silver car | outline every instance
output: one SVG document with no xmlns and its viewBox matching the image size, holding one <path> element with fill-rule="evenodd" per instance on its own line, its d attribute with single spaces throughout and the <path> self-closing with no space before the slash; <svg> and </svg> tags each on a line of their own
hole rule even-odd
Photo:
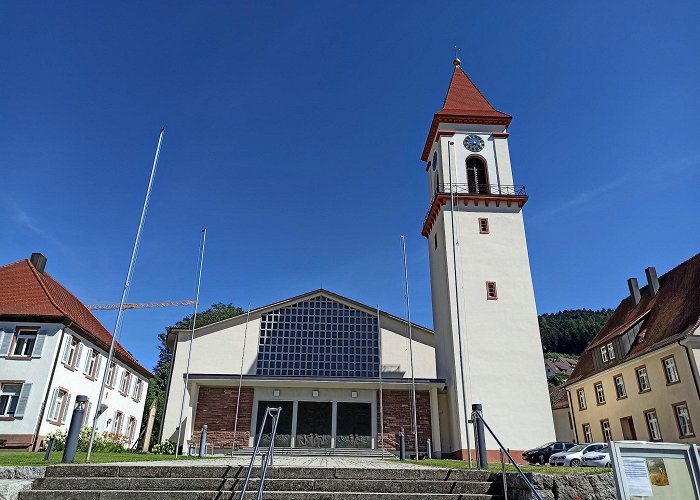
<svg viewBox="0 0 700 500">
<path fill-rule="evenodd" d="M 606 446 L 596 451 L 590 452 L 583 455 L 582 462 L 582 466 L 593 467 L 611 467 L 610 453 L 610 449 L 607 445 Z"/>
<path fill-rule="evenodd" d="M 590 452 L 594 452 L 606 447 L 606 443 L 583 443 L 575 446 L 565 451 L 552 454 L 549 460 L 549 464 L 552 466 L 567 466 L 574 467 L 581 466 L 583 461 L 582 462 L 583 455 Z"/>
</svg>

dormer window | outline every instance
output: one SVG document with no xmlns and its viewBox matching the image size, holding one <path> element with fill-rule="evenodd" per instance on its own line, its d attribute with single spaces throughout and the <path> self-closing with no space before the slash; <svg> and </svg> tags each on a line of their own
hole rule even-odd
<svg viewBox="0 0 700 500">
<path fill-rule="evenodd" d="M 603 363 L 608 362 L 608 357 L 607 348 L 608 347 L 604 346 L 600 348 L 601 356 Z"/>
<path fill-rule="evenodd" d="M 612 343 L 608 343 L 607 346 L 608 354 L 608 358 L 611 360 L 615 359 L 615 355 L 614 348 Z"/>
</svg>

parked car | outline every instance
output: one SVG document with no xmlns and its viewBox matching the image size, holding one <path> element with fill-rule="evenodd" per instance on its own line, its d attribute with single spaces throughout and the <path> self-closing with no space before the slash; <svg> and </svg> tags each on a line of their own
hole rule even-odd
<svg viewBox="0 0 700 500">
<path fill-rule="evenodd" d="M 575 446 L 575 443 L 569 442 L 550 442 L 536 448 L 524 452 L 522 458 L 530 464 L 544 464 L 548 463 L 550 456 L 555 453 L 567 450 Z"/>
<path fill-rule="evenodd" d="M 583 454 L 599 450 L 607 446 L 605 443 L 585 443 L 583 444 L 576 445 L 565 451 L 552 454 L 549 460 L 549 464 L 553 466 L 569 466 L 574 467 L 581 466 Z"/>
<path fill-rule="evenodd" d="M 582 465 L 589 467 L 610 467 L 610 450 L 608 445 L 600 449 L 595 451 L 589 452 L 583 455 L 582 460 Z"/>
</svg>

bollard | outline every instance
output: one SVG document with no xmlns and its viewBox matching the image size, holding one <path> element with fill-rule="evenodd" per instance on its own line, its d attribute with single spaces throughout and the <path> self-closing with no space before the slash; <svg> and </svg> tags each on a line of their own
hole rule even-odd
<svg viewBox="0 0 700 500">
<path fill-rule="evenodd" d="M 432 452 L 431 439 L 427 439 L 427 455 L 429 460 L 433 459 L 432 458 Z"/>
<path fill-rule="evenodd" d="M 400 428 L 399 439 L 400 451 L 400 455 L 399 457 L 401 461 L 405 460 L 406 453 L 405 444 L 405 432 L 403 427 Z"/>
<path fill-rule="evenodd" d="M 55 439 L 53 438 L 48 441 L 47 446 L 45 453 L 44 458 L 45 461 L 49 461 L 51 458 L 51 456 L 55 446 Z"/>
<path fill-rule="evenodd" d="M 482 419 L 480 418 L 482 414 L 482 405 L 477 403 L 478 404 L 472 404 L 472 412 L 475 414 L 474 419 L 474 430 L 477 452 L 477 468 L 481 469 L 485 469 L 488 467 L 487 462 L 487 458 L 485 442 L 484 427 Z"/>
<path fill-rule="evenodd" d="M 88 397 L 84 395 L 78 395 L 76 398 L 75 404 L 70 423 L 64 451 L 62 458 L 62 463 L 73 463 L 78 446 L 80 431 L 84 418 L 85 406 L 88 400 Z"/>
<path fill-rule="evenodd" d="M 206 451 L 206 446 L 207 428 L 208 428 L 207 424 L 204 424 L 201 431 L 200 440 L 199 457 L 201 458 L 205 457 Z"/>
</svg>

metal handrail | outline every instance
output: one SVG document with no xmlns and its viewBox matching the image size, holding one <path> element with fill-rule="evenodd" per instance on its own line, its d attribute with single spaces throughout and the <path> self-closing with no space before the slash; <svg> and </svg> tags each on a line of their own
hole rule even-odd
<svg viewBox="0 0 700 500">
<path fill-rule="evenodd" d="M 459 194 L 483 194 L 497 196 L 526 196 L 525 185 L 512 185 L 490 184 L 458 183 L 452 183 L 452 192 Z M 437 193 L 450 193 L 450 183 L 445 184 L 439 184 L 437 187 Z"/>
<path fill-rule="evenodd" d="M 499 446 L 501 451 L 506 455 L 521 477 L 538 500 L 543 500 L 542 497 L 531 482 L 525 475 L 508 451 L 501 442 L 479 412 L 474 411 L 472 414 L 472 420 L 476 418 L 480 420 Z M 504 487 L 508 488 L 505 484 L 505 477 L 504 480 Z"/>
<path fill-rule="evenodd" d="M 268 463 L 273 461 L 274 444 L 278 422 L 281 411 L 281 407 L 273 408 L 267 407 L 263 419 L 259 428 L 260 429 L 251 458 L 244 482 L 240 493 L 239 500 L 243 500 L 251 477 L 255 459 L 259 451 L 259 447 L 266 421 L 269 415 L 272 420 L 272 426 L 267 453 L 263 455 L 262 461 L 258 491 L 256 496 L 257 500 L 262 500 L 265 476 L 267 471 Z"/>
</svg>

